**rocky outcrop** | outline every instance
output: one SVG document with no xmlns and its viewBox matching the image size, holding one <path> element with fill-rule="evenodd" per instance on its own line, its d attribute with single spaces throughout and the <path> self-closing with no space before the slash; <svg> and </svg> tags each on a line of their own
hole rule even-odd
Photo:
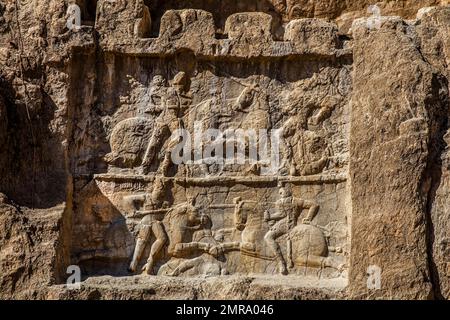
<svg viewBox="0 0 450 320">
<path fill-rule="evenodd" d="M 440 153 L 435 147 L 444 134 L 449 103 L 446 77 L 425 60 L 417 43 L 418 37 L 413 26 L 406 25 L 401 19 L 392 19 L 384 22 L 379 30 L 355 30 L 354 59 L 355 66 L 353 81 L 354 89 L 352 97 L 351 168 L 353 221 L 352 225 L 353 259 L 354 287 L 366 287 L 366 281 L 362 279 L 361 267 L 366 268 L 370 265 L 379 265 L 383 270 L 383 282 L 388 284 L 384 295 L 392 298 L 407 297 L 413 299 L 429 297 L 432 293 L 432 283 L 427 257 L 427 208 L 430 185 L 430 173 Z M 398 286 L 410 288 L 399 293 L 392 292 L 390 288 Z"/>
<path fill-rule="evenodd" d="M 0 276 L 1 290 L 0 295 L 1 299 L 11 299 L 37 298 L 41 291 L 49 286 L 62 280 L 58 273 L 61 272 L 61 253 L 58 246 L 61 230 L 61 220 L 64 206 L 60 206 L 50 210 L 28 210 L 23 211 L 12 205 L 4 195 L 0 193 L 0 265 L 2 272 Z"/>
</svg>

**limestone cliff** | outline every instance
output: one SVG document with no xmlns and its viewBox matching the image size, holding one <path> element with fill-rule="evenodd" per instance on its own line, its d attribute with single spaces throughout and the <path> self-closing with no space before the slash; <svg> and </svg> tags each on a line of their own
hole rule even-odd
<svg viewBox="0 0 450 320">
<path fill-rule="evenodd" d="M 165 299 L 169 298 L 304 299 L 450 299 L 449 158 L 450 5 L 447 0 L 353 1 L 266 0 L 254 1 L 39 0 L 0 0 L 0 298 L 46 299 Z M 175 162 L 181 129 L 194 139 L 197 132 L 214 132 L 215 138 L 200 138 L 200 161 Z M 251 133 L 278 133 L 281 140 L 276 157 L 267 162 L 261 149 L 251 157 L 252 141 L 257 145 L 266 138 Z M 70 291 L 66 284 L 68 266 L 81 268 L 82 288 Z M 243 150 L 249 161 L 228 163 L 222 158 Z M 198 156 L 195 141 L 185 159 L 191 160 Z M 250 135 L 240 142 L 229 133 Z M 277 146 L 273 135 L 269 137 L 269 150 Z"/>
</svg>

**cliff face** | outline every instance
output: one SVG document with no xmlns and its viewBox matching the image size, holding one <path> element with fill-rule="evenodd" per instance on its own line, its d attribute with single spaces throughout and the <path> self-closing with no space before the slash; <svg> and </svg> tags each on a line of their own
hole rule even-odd
<svg viewBox="0 0 450 320">
<path fill-rule="evenodd" d="M 346 299 L 351 298 L 450 299 L 449 173 L 450 7 L 447 0 L 385 1 L 369 8 L 370 1 L 308 1 L 304 0 L 216 1 L 27 1 L 3 0 L 0 4 L 0 298 L 148 298 L 242 298 L 300 298 Z M 84 281 L 78 291 L 65 288 L 67 266 L 79 267 Z M 268 148 L 276 153 L 267 163 L 261 148 L 251 157 L 252 145 L 266 140 L 260 133 L 269 134 Z M 200 153 L 200 161 L 177 161 L 177 144 L 192 137 L 193 141 L 183 160 L 191 160 Z M 80 27 L 69 29 L 67 8 L 76 3 L 80 11 Z M 245 162 L 223 162 L 223 156 L 240 151 L 250 158 Z M 213 296 L 220 285 L 223 296 Z M 236 134 L 248 134 L 240 143 Z M 198 285 L 204 275 L 212 278 Z M 204 133 L 199 142 L 194 135 Z M 273 139 L 277 131 L 280 145 Z"/>
</svg>

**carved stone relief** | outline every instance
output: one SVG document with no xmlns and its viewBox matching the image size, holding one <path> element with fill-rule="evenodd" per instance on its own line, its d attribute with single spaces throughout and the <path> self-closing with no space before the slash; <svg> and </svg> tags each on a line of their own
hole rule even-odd
<svg viewBox="0 0 450 320">
<path fill-rule="evenodd" d="M 109 259 L 111 264 L 102 264 L 101 271 L 110 274 L 145 274 L 194 277 L 239 274 L 295 275 L 331 278 L 347 277 L 349 249 L 347 172 L 348 160 L 347 134 L 348 120 L 347 80 L 350 69 L 344 64 L 309 62 L 299 63 L 295 70 L 287 71 L 288 62 L 273 61 L 266 65 L 241 62 L 227 64 L 194 59 L 187 53 L 181 53 L 167 61 L 123 58 L 118 56 L 105 56 L 104 63 L 114 70 L 120 70 L 119 65 L 130 64 L 137 66 L 131 75 L 114 71 L 115 89 L 103 91 L 99 101 L 109 107 L 94 109 L 100 122 L 97 126 L 104 133 L 96 148 L 103 157 L 93 159 L 77 169 L 81 175 L 92 173 L 91 167 L 104 168 L 95 173 L 93 182 L 77 191 L 79 204 L 83 203 L 83 215 L 75 214 L 76 223 L 80 228 L 89 220 L 95 231 L 126 242 L 126 246 L 117 247 L 113 241 L 98 243 L 93 239 L 79 247 L 73 254 L 89 272 L 99 272 L 95 261 Z M 177 132 L 187 131 L 195 141 L 195 133 L 216 130 L 221 134 L 212 140 L 200 135 L 201 151 L 213 146 L 232 144 L 235 152 L 239 142 L 227 133 L 231 130 L 280 131 L 279 163 L 273 171 L 263 171 L 268 164 L 260 160 L 262 151 L 258 150 L 255 163 L 231 163 L 216 161 L 194 161 L 195 150 L 189 151 L 185 162 L 175 164 L 173 154 L 181 151 L 176 147 L 185 138 Z M 106 204 L 100 209 L 97 204 L 87 208 L 88 201 L 82 192 L 87 188 Z M 248 157 L 251 140 L 245 140 L 241 146 Z M 100 81 L 110 81 L 112 74 L 105 73 Z M 269 149 L 274 149 L 274 142 L 269 139 Z M 259 143 L 263 136 L 257 136 L 254 142 Z M 82 156 L 82 147 L 74 151 Z"/>
</svg>

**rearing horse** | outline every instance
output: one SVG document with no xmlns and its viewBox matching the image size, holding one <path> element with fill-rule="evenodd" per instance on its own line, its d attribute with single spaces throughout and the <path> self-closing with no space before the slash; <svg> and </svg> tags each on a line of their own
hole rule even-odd
<svg viewBox="0 0 450 320">
<path fill-rule="evenodd" d="M 167 248 L 167 253 L 169 257 L 183 257 L 195 250 L 207 251 L 210 248 L 203 243 L 192 242 L 193 232 L 200 229 L 206 217 L 200 215 L 196 207 L 191 203 L 184 203 L 171 208 L 160 221 L 157 214 L 148 214 L 140 221 L 140 228 L 132 260 L 130 264 L 129 270 L 135 272 L 138 264 L 144 252 L 146 246 L 150 241 L 152 234 L 156 239 L 152 245 L 147 263 L 142 268 L 145 273 L 152 274 L 157 259 L 165 245 Z"/>
</svg>

